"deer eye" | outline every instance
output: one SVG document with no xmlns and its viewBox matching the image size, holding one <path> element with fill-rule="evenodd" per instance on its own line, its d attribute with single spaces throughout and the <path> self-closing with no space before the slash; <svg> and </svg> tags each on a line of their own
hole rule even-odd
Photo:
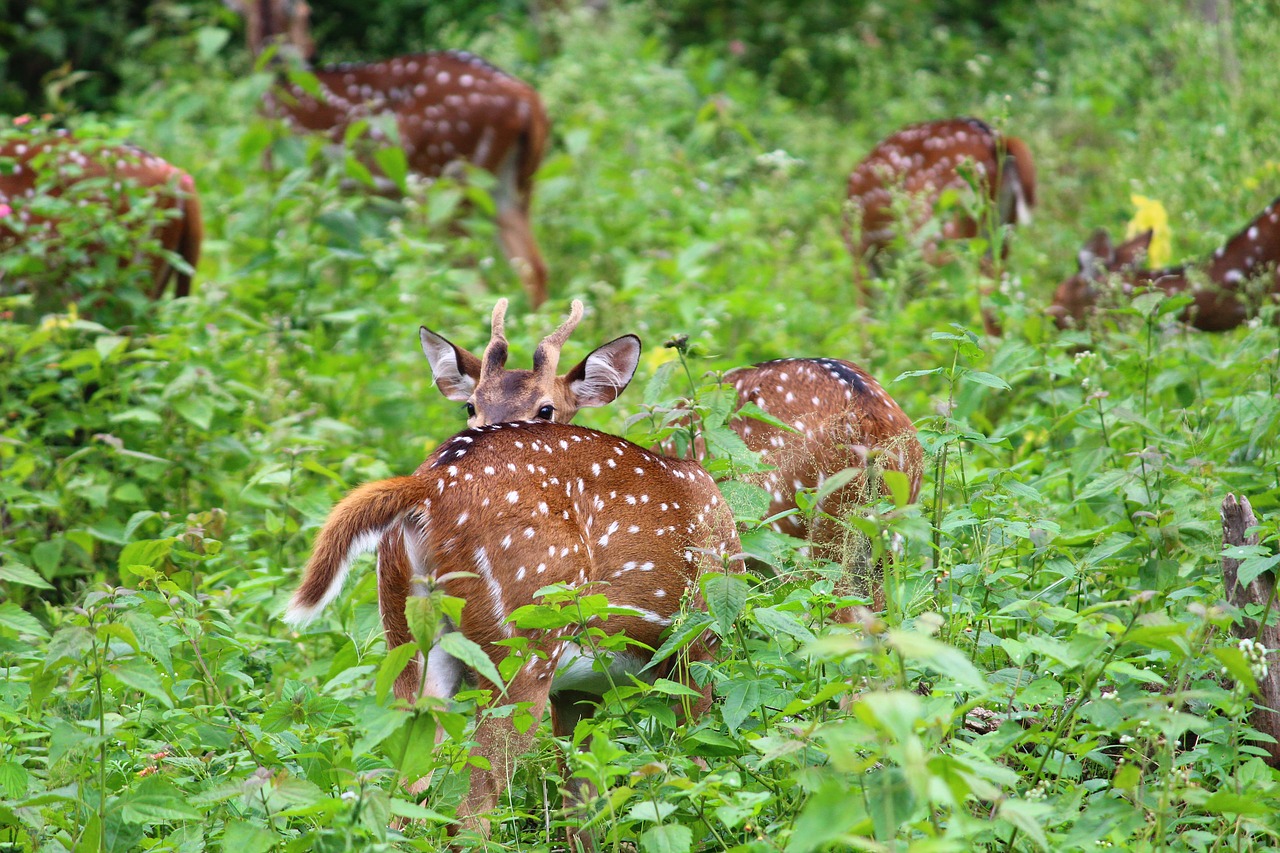
<svg viewBox="0 0 1280 853">
<path fill-rule="evenodd" d="M 555 410 L 554 406 L 550 404 L 545 404 L 538 409 L 537 416 L 540 419 L 550 420 L 553 418 Z"/>
<path fill-rule="evenodd" d="M 468 418 L 472 418 L 476 416 L 476 408 L 472 402 L 468 401 L 465 405 L 466 414 Z"/>
</svg>

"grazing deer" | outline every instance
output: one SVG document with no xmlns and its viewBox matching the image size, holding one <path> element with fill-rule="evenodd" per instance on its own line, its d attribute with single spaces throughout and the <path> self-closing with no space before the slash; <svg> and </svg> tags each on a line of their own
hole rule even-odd
<svg viewBox="0 0 1280 853">
<path fill-rule="evenodd" d="M 572 425 L 528 421 L 473 427 L 444 442 L 412 475 L 362 485 L 337 504 L 319 535 L 302 581 L 285 616 L 293 624 L 305 623 L 337 596 L 353 559 L 394 535 L 403 550 L 407 582 L 389 597 L 380 579 L 380 607 L 402 612 L 411 583 L 441 590 L 466 602 L 460 623 L 445 626 L 481 646 L 497 665 L 509 652 L 503 641 L 526 636 L 535 650 L 502 688 L 476 673 L 479 684 L 494 691 L 495 703 L 528 703 L 536 721 L 549 703 L 556 736 L 570 736 L 588 701 L 634 676 L 651 679 L 672 672 L 670 659 L 646 673 L 644 669 L 687 595 L 699 604 L 697 579 L 703 570 L 740 571 L 739 544 L 730 513 L 711 477 L 696 463 L 659 456 L 617 437 Z M 567 628 L 550 631 L 521 629 L 508 620 L 518 608 L 540 602 L 535 592 L 553 583 L 604 593 L 612 606 L 630 611 L 590 625 L 637 642 L 625 652 L 597 654 Z M 509 716 L 481 714 L 475 729 L 476 752 L 488 761 L 488 770 L 473 769 L 469 791 L 457 812 L 464 826 L 488 834 L 488 818 L 513 773 L 515 760 L 530 748 L 535 731 L 517 732 Z M 421 688 L 430 695 L 451 698 L 462 682 L 465 666 L 436 646 L 427 656 Z M 695 660 L 710 657 L 710 641 L 702 640 L 690 652 Z M 692 712 L 699 713 L 710 701 L 709 683 Z M 687 678 L 687 660 L 675 668 Z M 589 849 L 590 837 L 575 839 Z"/>
<path fill-rule="evenodd" d="M 81 143 L 62 129 L 46 135 L 0 141 L 0 164 L 11 164 L 0 168 L 0 250 L 7 251 L 32 238 L 48 239 L 57 235 L 60 223 L 43 215 L 33 202 L 38 196 L 73 197 L 80 203 L 104 204 L 123 216 L 130 209 L 127 186 L 145 189 L 165 218 L 157 227 L 156 237 L 164 252 L 179 255 L 193 271 L 198 262 L 203 232 L 200 204 L 192 176 L 162 159 L 133 146 L 117 144 Z M 152 269 L 151 299 L 160 299 L 170 278 L 175 278 L 175 296 L 189 296 L 192 274 L 173 266 L 165 256 L 158 253 L 147 259 Z"/>
<path fill-rule="evenodd" d="M 722 380 L 735 388 L 740 405 L 750 402 L 797 430 L 792 433 L 751 417 L 737 417 L 730 425 L 771 470 L 759 482 L 772 496 L 771 515 L 795 509 L 798 489 L 819 487 L 832 475 L 847 468 L 901 471 L 909 477 L 911 501 L 916 500 L 920 487 L 923 453 L 910 418 L 868 373 L 846 360 L 821 358 L 772 361 L 730 371 Z M 502 326 L 507 301 L 501 300 L 494 309 L 492 336 L 482 360 L 424 328 L 422 343 L 437 384 L 448 399 L 468 402 L 468 426 L 512 420 L 570 420 L 582 405 L 602 406 L 617 398 L 634 373 L 641 343 L 635 336 L 625 336 L 598 348 L 565 376 L 556 377 L 556 357 L 580 318 L 583 306 L 575 300 L 569 320 L 538 346 L 533 371 L 504 370 L 507 348 Z M 778 531 L 812 541 L 821 557 L 838 561 L 849 555 L 844 527 L 828 516 L 839 517 L 887 492 L 877 473 L 870 477 L 856 477 L 824 499 L 812 531 L 800 514 L 794 513 L 773 524 Z M 397 613 L 385 614 L 387 635 L 407 642 L 408 626 Z M 405 584 L 403 563 L 392 563 L 393 570 L 381 575 L 386 585 Z M 384 548 L 381 554 L 395 554 L 395 548 Z"/>
<path fill-rule="evenodd" d="M 854 277 L 860 300 L 868 298 L 864 264 L 878 270 L 879 255 L 905 227 L 907 234 L 919 231 L 933 216 L 941 194 L 948 189 L 961 190 L 968 186 L 962 165 L 970 162 L 980 198 L 992 207 L 991 222 L 980 223 L 964 213 L 953 215 L 941 224 L 940 236 L 945 239 L 969 239 L 983 235 L 991 247 L 995 242 L 992 228 L 1029 222 L 1036 199 L 1036 177 L 1029 149 L 1019 138 L 1003 135 L 978 119 L 962 118 L 912 124 L 881 141 L 853 170 L 848 178 L 844 239 L 854 259 Z M 908 207 L 906 221 L 899 225 L 893 203 L 895 194 L 906 195 Z M 937 266 L 947 260 L 932 241 L 923 248 L 926 261 Z M 999 332 L 995 318 L 984 311 L 988 331 Z M 985 260 L 990 275 L 990 247 Z M 1002 248 L 1002 258 L 1007 252 L 1007 243 Z"/>
<path fill-rule="evenodd" d="M 735 388 L 740 405 L 749 401 L 796 431 L 788 431 L 755 418 L 739 417 L 730 424 L 750 449 L 760 453 L 761 461 L 773 468 L 756 478 L 771 496 L 770 516 L 795 509 L 798 490 L 820 488 L 831 476 L 846 469 L 860 469 L 864 472 L 823 498 L 811 527 L 798 511 L 773 523 L 775 530 L 812 542 L 817 557 L 846 565 L 856 562 L 861 550 L 839 519 L 889 493 L 880 475 L 884 470 L 902 472 L 908 479 L 910 502 L 918 498 L 923 468 L 923 451 L 911 420 L 873 377 L 852 362 L 829 358 L 789 358 L 736 369 L 725 374 L 723 381 Z M 867 584 L 879 609 L 884 607 L 882 586 L 872 577 Z M 835 614 L 838 621 L 847 621 L 848 613 Z"/>
<path fill-rule="evenodd" d="M 535 310 L 546 300 L 547 271 L 528 220 L 534 179 L 547 145 L 549 121 L 536 90 L 472 54 L 444 51 L 402 56 L 379 62 L 342 64 L 311 69 L 321 92 L 315 97 L 296 84 L 282 80 L 267 96 L 268 111 L 300 129 L 325 133 L 336 142 L 343 139 L 350 124 L 386 115 L 392 118 L 410 170 L 425 177 L 437 178 L 452 164 L 465 161 L 493 173 L 498 179 L 494 196 L 501 248 L 521 276 Z M 277 39 L 302 62 L 309 62 L 314 51 L 309 29 L 310 7 L 302 0 L 225 0 L 245 18 L 249 48 L 256 56 Z M 368 133 L 372 140 L 384 141 L 386 132 L 374 122 Z"/>
<path fill-rule="evenodd" d="M 1119 278 L 1121 294 L 1128 297 L 1141 288 L 1155 288 L 1170 295 L 1189 293 L 1195 301 L 1179 314 L 1179 319 L 1203 331 L 1223 331 L 1235 328 L 1248 318 L 1249 308 L 1240 297 L 1249 290 L 1249 283 L 1254 281 L 1261 293 L 1280 294 L 1280 203 L 1279 197 L 1214 253 L 1198 276 L 1187 265 L 1154 270 L 1140 268 L 1153 234 L 1148 230 L 1114 248 L 1105 229 L 1095 232 L 1078 254 L 1078 272 L 1058 286 L 1050 312 L 1060 328 L 1082 323 L 1099 301 L 1102 283 L 1113 273 Z"/>
</svg>

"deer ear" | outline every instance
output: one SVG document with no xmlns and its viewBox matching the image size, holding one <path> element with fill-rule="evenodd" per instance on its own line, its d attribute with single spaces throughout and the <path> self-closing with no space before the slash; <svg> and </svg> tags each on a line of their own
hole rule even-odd
<svg viewBox="0 0 1280 853">
<path fill-rule="evenodd" d="M 1079 251 L 1077 257 L 1079 275 L 1089 279 L 1097 279 L 1102 277 L 1111 265 L 1114 253 L 1110 236 L 1105 228 L 1099 228 L 1090 237 Z"/>
<path fill-rule="evenodd" d="M 1153 236 L 1153 229 L 1148 229 L 1133 238 L 1117 246 L 1114 253 L 1114 263 L 1118 268 L 1137 267 L 1141 265 L 1147 256 Z"/>
<path fill-rule="evenodd" d="M 636 335 L 627 335 L 600 346 L 565 375 L 570 392 L 576 397 L 579 407 L 596 407 L 608 404 L 619 396 L 633 378 L 641 351 L 641 341 Z"/>
<path fill-rule="evenodd" d="M 420 337 L 423 351 L 429 363 L 435 383 L 447 399 L 462 402 L 469 398 L 478 381 L 481 367 L 480 360 L 468 351 L 456 346 L 442 336 L 436 334 L 425 327 L 420 327 Z"/>
</svg>

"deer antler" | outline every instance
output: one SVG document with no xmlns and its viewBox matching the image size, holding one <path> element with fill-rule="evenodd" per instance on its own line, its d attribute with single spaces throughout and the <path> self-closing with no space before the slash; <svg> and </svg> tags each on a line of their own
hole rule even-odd
<svg viewBox="0 0 1280 853">
<path fill-rule="evenodd" d="M 487 374 L 491 372 L 500 372 L 505 365 L 508 354 L 508 345 L 504 335 L 504 318 L 508 303 L 507 298 L 502 298 L 496 304 L 491 315 L 491 338 L 482 357 L 480 382 L 483 382 Z"/>
<path fill-rule="evenodd" d="M 573 300 L 569 316 L 563 324 L 554 332 L 543 339 L 536 348 L 533 358 L 533 367 L 535 374 L 551 376 L 556 373 L 561 349 L 582 318 L 584 309 L 581 300 Z"/>
</svg>

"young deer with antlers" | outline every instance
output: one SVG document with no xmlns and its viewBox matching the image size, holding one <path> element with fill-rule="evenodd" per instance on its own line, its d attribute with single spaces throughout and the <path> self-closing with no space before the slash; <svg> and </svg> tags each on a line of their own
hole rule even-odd
<svg viewBox="0 0 1280 853">
<path fill-rule="evenodd" d="M 868 296 L 864 263 L 877 270 L 880 253 L 904 230 L 909 234 L 920 231 L 933 216 L 943 191 L 969 187 L 963 164 L 970 163 L 981 201 L 991 206 L 991 222 L 979 222 L 967 214 L 953 215 L 941 223 L 940 236 L 944 239 L 970 239 L 983 235 L 991 247 L 996 241 L 992 228 L 1029 222 L 1036 199 L 1036 178 L 1030 151 L 1021 139 L 1001 134 L 982 121 L 969 117 L 910 125 L 881 141 L 853 170 L 848 178 L 844 239 L 854 259 L 854 276 L 861 300 Z M 923 247 L 926 261 L 937 266 L 947 259 L 932 240 Z M 906 195 L 908 207 L 905 222 L 899 223 L 894 206 L 894 194 Z M 994 316 L 983 312 L 988 331 L 999 332 Z M 985 258 L 990 275 L 991 248 Z M 1007 245 L 1002 245 L 1002 257 L 1007 253 Z"/>
<path fill-rule="evenodd" d="M 1251 288 L 1256 288 L 1255 301 L 1265 294 L 1280 297 L 1280 201 L 1279 197 L 1214 253 L 1198 277 L 1188 265 L 1152 270 L 1141 268 L 1153 234 L 1148 230 L 1114 248 L 1106 229 L 1096 231 L 1078 254 L 1078 272 L 1058 286 L 1050 312 L 1060 328 L 1081 323 L 1095 308 L 1109 275 L 1119 277 L 1121 294 L 1127 297 L 1142 288 L 1154 288 L 1170 295 L 1189 293 L 1195 301 L 1179 314 L 1179 319 L 1203 331 L 1226 331 L 1241 325 L 1249 315 L 1248 299 L 1241 299 Z"/>
<path fill-rule="evenodd" d="M 633 676 L 651 679 L 671 672 L 672 660 L 643 672 L 687 594 L 699 605 L 697 579 L 704 570 L 740 571 L 739 545 L 731 516 L 712 479 L 695 463 L 661 457 L 617 437 L 565 424 L 530 421 L 470 428 L 442 444 L 413 475 L 361 485 L 336 506 L 319 535 L 303 581 L 293 597 L 286 619 L 303 624 L 336 597 L 354 558 L 391 538 L 401 548 L 408 582 L 389 593 L 380 576 L 380 605 L 384 613 L 403 610 L 410 584 L 439 589 L 466 602 L 460 624 L 445 626 L 483 647 L 496 666 L 508 653 L 502 641 L 525 636 L 535 650 L 502 688 L 477 675 L 478 683 L 494 691 L 495 702 L 528 703 L 536 721 L 549 704 L 555 734 L 569 737 L 591 700 Z M 591 588 L 627 612 L 590 625 L 637 642 L 626 652 L 596 654 L 566 628 L 548 632 L 513 627 L 508 618 L 521 606 L 538 603 L 537 590 L 552 584 Z M 509 715 L 480 715 L 475 732 L 476 752 L 488 761 L 489 770 L 473 769 L 470 788 L 457 813 L 464 826 L 488 834 L 488 818 L 513 774 L 515 759 L 530 748 L 535 731 L 517 732 Z M 431 695 L 449 699 L 458 689 L 466 667 L 437 646 L 428 654 L 421 688 Z M 691 653 L 694 660 L 710 657 L 709 643 L 699 641 Z M 708 684 L 693 712 L 700 712 L 711 699 Z M 589 836 L 570 840 L 590 849 Z M 489 369 L 502 368 L 495 355 Z"/>
<path fill-rule="evenodd" d="M 550 124 L 538 94 L 532 87 L 477 57 L 464 52 L 442 51 L 403 56 L 372 63 L 348 63 L 311 69 L 321 91 L 316 98 L 296 84 L 282 80 L 268 95 L 268 110 L 300 129 L 322 132 L 340 142 L 353 122 L 391 115 L 410 170 L 429 179 L 440 176 L 452 164 L 464 161 L 493 173 L 498 179 L 494 195 L 501 248 L 521 276 L 535 310 L 546 300 L 547 270 L 530 225 L 529 214 L 535 173 L 545 153 Z M 309 29 L 310 7 L 302 0 L 225 0 L 246 19 L 248 45 L 256 57 L 273 41 L 279 41 L 305 63 L 315 52 Z M 375 123 L 367 132 L 373 141 L 385 141 L 385 131 Z"/>
<path fill-rule="evenodd" d="M 59 222 L 42 214 L 34 202 L 39 196 L 74 197 L 80 203 L 102 205 L 123 216 L 131 210 L 126 187 L 137 187 L 150 196 L 159 217 L 165 217 L 154 234 L 163 252 L 176 254 L 194 270 L 199 258 L 203 231 L 200 204 L 191 175 L 160 158 L 130 145 L 81 143 L 64 130 L 47 135 L 0 142 L 0 161 L 10 161 L 13 169 L 0 169 L 0 250 L 7 251 L 31 239 L 50 239 L 58 233 Z M 174 267 L 163 253 L 145 259 L 152 269 L 151 299 L 160 299 L 170 278 L 175 278 L 175 296 L 189 296 L 192 274 Z"/>
<path fill-rule="evenodd" d="M 845 527 L 835 520 L 887 493 L 881 473 L 887 469 L 907 475 L 911 502 L 918 497 L 924 456 L 911 420 L 871 375 L 855 364 L 838 359 L 818 358 L 772 361 L 730 371 L 722 380 L 736 389 L 740 405 L 751 402 L 796 430 L 788 431 L 751 417 L 738 417 L 730 425 L 771 470 L 758 479 L 772 497 L 771 516 L 796 509 L 796 491 L 821 487 L 829 477 L 848 468 L 868 470 L 872 475 L 855 477 L 823 499 L 812 527 L 797 511 L 773 524 L 777 530 L 812 542 L 819 557 L 844 563 L 851 553 Z M 502 299 L 494 310 L 492 335 L 483 360 L 423 328 L 423 345 L 437 385 L 449 399 L 468 402 L 469 426 L 508 420 L 570 420 L 581 406 L 608 404 L 621 393 L 634 372 L 640 349 L 639 339 L 629 335 L 601 346 L 563 377 L 556 376 L 555 357 L 582 315 L 582 305 L 575 300 L 569 320 L 538 347 L 532 371 L 504 370 L 507 347 L 501 324 L 507 303 Z M 404 576 L 402 570 L 384 575 L 390 580 Z M 879 600 L 879 586 L 871 584 Z"/>
</svg>

